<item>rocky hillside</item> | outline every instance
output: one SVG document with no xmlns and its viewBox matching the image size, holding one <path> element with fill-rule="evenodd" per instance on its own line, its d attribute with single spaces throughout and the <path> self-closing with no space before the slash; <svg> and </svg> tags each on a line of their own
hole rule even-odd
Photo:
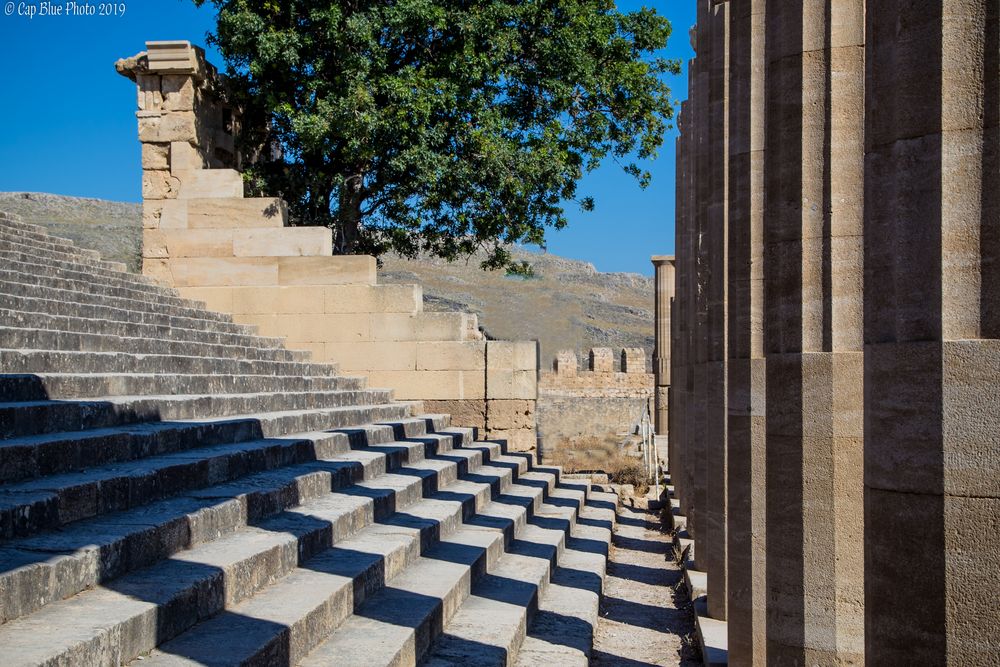
<svg viewBox="0 0 1000 667">
<path fill-rule="evenodd" d="M 407 260 L 394 257 L 385 258 L 379 281 L 389 283 L 422 283 L 427 310 L 464 309 L 478 314 L 482 325 L 493 338 L 540 340 L 542 365 L 547 368 L 558 349 L 575 348 L 583 363 L 590 346 L 645 347 L 649 364 L 653 342 L 653 279 L 636 274 L 597 272 L 590 263 L 519 249 L 517 255 L 533 264 L 536 276 L 527 280 L 479 270 L 477 259 L 449 264 L 435 259 Z M 0 193 L 0 209 L 20 215 L 28 222 L 45 226 L 54 234 L 74 240 L 81 247 L 97 249 L 108 259 L 125 262 L 131 269 L 138 269 L 141 238 L 141 206 L 136 204 L 35 193 Z"/>
</svg>

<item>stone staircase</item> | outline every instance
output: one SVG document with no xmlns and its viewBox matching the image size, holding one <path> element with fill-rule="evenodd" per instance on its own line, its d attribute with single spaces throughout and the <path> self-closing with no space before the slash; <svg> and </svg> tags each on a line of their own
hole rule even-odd
<svg viewBox="0 0 1000 667">
<path fill-rule="evenodd" d="M 391 391 L 366 387 L 366 379 L 343 374 L 223 316 L 34 227 L 0 212 L 0 662 L 4 665 L 118 665 L 130 663 L 225 665 L 416 665 L 587 664 L 617 499 L 578 483 L 561 483 L 557 469 L 534 467 L 524 455 L 506 455 L 498 443 L 475 441 L 472 429 L 452 428 L 447 415 L 414 415 L 420 405 L 393 401 Z"/>
</svg>

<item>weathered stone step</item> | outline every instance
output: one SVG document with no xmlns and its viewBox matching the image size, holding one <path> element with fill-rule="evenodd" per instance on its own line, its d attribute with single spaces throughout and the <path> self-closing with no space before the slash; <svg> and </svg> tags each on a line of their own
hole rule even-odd
<svg viewBox="0 0 1000 667">
<path fill-rule="evenodd" d="M 615 494 L 592 492 L 566 545 L 560 560 L 539 600 L 537 611 L 513 663 L 509 659 L 504 664 L 513 664 L 519 667 L 531 667 L 539 665 L 557 665 L 571 667 L 588 667 L 592 651 L 594 632 L 598 622 L 600 598 L 606 573 L 607 558 L 615 520 L 615 509 L 618 499 Z M 446 667 L 447 662 L 429 662 L 425 667 Z"/>
<path fill-rule="evenodd" d="M 86 334 L 96 336 L 113 336 L 121 338 L 143 337 L 173 340 L 195 344 L 227 345 L 231 346 L 272 350 L 283 346 L 283 339 L 260 336 L 246 332 L 238 333 L 214 331 L 210 329 L 195 329 L 165 324 L 153 324 L 99 320 L 48 313 L 18 311 L 0 308 L 0 320 L 6 328 L 17 328 L 33 330 L 54 330 L 69 334 Z"/>
<path fill-rule="evenodd" d="M 138 284 L 144 283 L 150 286 L 157 285 L 151 279 L 135 274 L 121 272 L 119 264 L 85 257 L 52 257 L 43 252 L 36 252 L 32 246 L 0 242 L 0 258 L 4 263 L 12 262 L 41 264 L 46 267 L 45 274 L 56 274 L 62 271 L 72 271 L 91 275 L 96 279 L 112 281 L 126 281 Z"/>
<path fill-rule="evenodd" d="M 98 251 L 87 248 L 81 248 L 66 240 L 51 236 L 46 239 L 38 236 L 10 230 L 0 224 L 0 250 L 17 250 L 29 248 L 40 257 L 50 258 L 70 262 L 102 262 L 101 255 Z"/>
<path fill-rule="evenodd" d="M 409 416 L 409 405 L 391 403 L 382 405 L 354 406 L 265 413 L 254 415 L 239 415 L 238 421 L 254 420 L 260 422 L 262 437 L 280 437 L 286 434 L 351 428 L 362 424 L 383 422 L 401 419 Z M 62 526 L 61 508 L 72 518 L 87 511 L 87 503 L 96 506 L 97 499 L 92 497 L 80 499 L 64 498 L 46 491 L 12 493 L 0 493 L 0 539 L 30 535 L 46 529 Z M 227 419 L 202 419 L 201 423 L 209 424 L 223 422 Z M 134 493 L 143 493 L 144 489 L 137 489 Z M 48 478 L 42 478 L 44 486 Z"/>
<path fill-rule="evenodd" d="M 452 558 L 456 564 L 467 567 L 463 559 L 481 567 L 498 559 L 504 543 L 513 533 L 513 521 L 504 526 L 475 525 L 490 514 L 490 493 L 496 486 L 485 483 L 452 482 L 439 494 L 434 494 L 379 523 L 373 525 L 323 551 L 272 586 L 214 618 L 199 625 L 149 655 L 152 664 L 186 664 L 195 663 L 212 664 L 213 645 L 221 641 L 227 648 L 226 661 L 230 664 L 295 664 L 358 608 L 362 609 L 366 600 L 381 591 L 387 582 L 430 559 Z M 247 619 L 267 621 L 252 636 L 246 633 Z M 498 480 L 511 477 L 507 469 L 494 469 L 491 475 Z"/>
<path fill-rule="evenodd" d="M 18 259 L 8 254 L 2 257 L 3 269 L 14 274 L 37 276 L 54 280 L 62 280 L 77 281 L 95 286 L 105 285 L 112 288 L 129 290 L 144 295 L 162 295 L 168 298 L 181 298 L 178 291 L 173 288 L 153 283 L 145 276 L 127 272 L 96 273 L 88 267 L 54 266 L 29 256 Z"/>
<path fill-rule="evenodd" d="M 418 662 L 465 601 L 477 580 L 489 579 L 511 554 L 500 553 L 500 559 L 490 559 L 491 545 L 477 544 L 475 534 L 467 533 L 468 537 L 461 542 L 443 544 L 427 550 L 415 564 L 387 582 L 385 588 L 373 596 L 300 663 L 303 667 L 334 664 L 363 665 L 413 665 Z M 558 509 L 548 504 L 547 492 L 554 493 L 555 474 L 534 472 L 523 475 L 499 498 L 482 509 L 469 523 L 474 526 L 493 528 L 496 548 L 509 542 L 508 549 L 549 552 L 545 545 L 530 542 L 536 540 L 554 543 L 563 540 L 558 531 L 540 528 L 533 523 L 533 516 Z M 537 483 L 548 481 L 546 485 L 525 485 L 527 478 Z M 489 624 L 489 617 L 482 617 L 478 622 Z"/>
<path fill-rule="evenodd" d="M 190 317 L 150 311 L 134 311 L 114 307 L 77 303 L 66 303 L 55 300 L 4 294 L 0 294 L 0 309 L 34 313 L 51 314 L 97 320 L 107 320 L 119 322 L 162 325 L 192 329 L 201 329 L 220 333 L 255 334 L 256 328 L 227 322 L 223 319 L 209 319 L 198 317 Z"/>
<path fill-rule="evenodd" d="M 39 664 L 57 661 L 76 664 L 120 664 L 148 651 L 207 617 L 231 608 L 293 572 L 296 566 L 378 521 L 388 518 L 397 508 L 406 509 L 421 500 L 428 479 L 437 479 L 458 467 L 453 460 L 427 460 L 411 467 L 422 476 L 386 474 L 307 502 L 231 534 L 174 555 L 171 559 L 125 576 L 103 587 L 83 592 L 66 601 L 49 604 L 33 614 L 0 625 L 0 639 L 10 664 Z M 60 634 L 44 644 L 26 636 L 43 627 L 60 627 Z M 477 485 L 483 503 L 499 480 Z M 498 474 L 511 476 L 506 468 Z"/>
<path fill-rule="evenodd" d="M 76 293 L 85 293 L 127 298 L 154 304 L 165 304 L 195 308 L 204 307 L 200 302 L 182 297 L 170 290 L 123 281 L 121 285 L 115 285 L 103 280 L 97 282 L 91 277 L 80 273 L 77 278 L 62 274 L 52 275 L 36 270 L 26 271 L 31 265 L 20 263 L 15 264 L 4 262 L 0 270 L 0 283 L 28 283 L 49 288 L 66 290 Z"/>
<path fill-rule="evenodd" d="M 24 222 L 20 216 L 4 211 L 0 211 L 0 227 L 18 230 L 31 234 L 50 237 L 48 230 L 42 226 Z"/>
<path fill-rule="evenodd" d="M 25 282 L 0 281 L 0 295 L 53 301 L 62 304 L 63 308 L 75 304 L 144 313 L 149 313 L 215 322 L 231 323 L 232 319 L 230 315 L 207 310 L 194 306 L 193 302 L 183 305 L 160 303 L 154 300 L 138 300 L 123 296 L 115 296 L 99 293 L 67 290 L 36 284 L 29 284 Z M 24 280 L 31 280 L 26 275 Z"/>
<path fill-rule="evenodd" d="M 104 396 L 194 394 L 220 393 L 225 394 L 240 393 L 362 390 L 368 381 L 364 376 L 301 376 L 205 374 L 197 375 L 171 374 L 134 374 L 130 373 L 108 374 L 55 374 L 0 375 L 0 403 L 38 401 L 50 399 L 90 398 Z"/>
<path fill-rule="evenodd" d="M 0 403 L 0 438 L 22 437 L 47 433 L 107 428 L 135 423 L 216 418 L 250 414 L 388 404 L 392 399 L 392 389 L 366 389 L 358 391 L 294 392 L 289 391 L 227 394 L 161 395 L 116 396 L 74 401 L 48 400 L 24 402 Z"/>
<path fill-rule="evenodd" d="M 111 373 L 134 372 L 138 373 L 221 374 L 255 374 L 270 373 L 284 375 L 336 375 L 336 368 L 328 365 L 304 362 L 223 358 L 219 357 L 152 354 L 134 354 L 122 352 L 103 352 L 46 350 L 0 349 L 0 367 L 7 373 L 15 374 L 34 373 Z"/>
<path fill-rule="evenodd" d="M 472 441 L 468 429 L 450 429 L 426 433 L 428 420 L 412 419 L 379 426 L 370 425 L 347 431 L 303 433 L 288 437 L 299 447 L 310 448 L 314 460 L 256 474 L 129 510 L 91 519 L 82 519 L 53 532 L 8 541 L 0 550 L 0 623 L 34 612 L 54 600 L 62 600 L 88 588 L 116 578 L 187 549 L 234 532 L 260 520 L 364 480 L 370 480 L 407 464 L 421 462 L 426 456 L 451 451 L 454 446 Z M 464 467 L 467 459 L 478 467 L 484 452 L 496 453 L 499 447 L 467 449 L 451 458 Z M 429 420 L 436 427 L 447 423 L 441 416 Z M 393 442 L 397 432 L 408 437 L 407 441 Z"/>
<path fill-rule="evenodd" d="M 42 329 L 0 326 L 0 348 L 98 352 L 114 352 L 140 354 L 192 355 L 236 359 L 308 362 L 312 356 L 302 351 L 287 350 L 281 347 L 251 347 L 186 341 L 148 336 L 125 337 L 106 334 L 91 334 Z"/>
</svg>

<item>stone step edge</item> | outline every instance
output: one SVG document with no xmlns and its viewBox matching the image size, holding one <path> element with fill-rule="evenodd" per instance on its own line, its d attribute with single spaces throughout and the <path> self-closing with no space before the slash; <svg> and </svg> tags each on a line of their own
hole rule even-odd
<svg viewBox="0 0 1000 667">
<path fill-rule="evenodd" d="M 412 619 L 406 620 L 405 628 L 412 632 L 405 636 L 393 637 L 397 641 L 402 640 L 402 645 L 380 646 L 381 651 L 394 651 L 397 656 L 403 656 L 403 664 L 409 664 L 411 653 L 418 663 L 433 646 L 437 637 L 471 595 L 478 577 L 473 577 L 467 583 L 461 580 L 449 584 L 446 597 L 442 598 L 440 613 L 436 610 L 424 614 L 415 627 Z M 533 502 L 518 515 L 524 519 L 523 530 L 519 525 L 515 530 L 515 538 L 524 538 L 526 533 L 542 531 L 550 539 L 557 530 L 553 528 L 542 528 L 531 523 L 530 518 L 540 518 L 550 514 L 543 509 L 550 508 L 567 520 L 567 525 L 559 529 L 555 545 L 545 544 L 555 549 L 556 558 L 564 546 L 566 533 L 575 523 L 576 513 L 585 500 L 585 491 L 579 499 L 579 504 L 573 510 L 551 503 L 555 493 L 561 490 L 557 481 L 558 470 L 542 473 L 549 481 L 544 489 L 534 485 L 524 485 L 533 491 Z M 326 664 L 331 656 L 338 654 L 345 643 L 350 646 L 357 636 L 366 632 L 363 620 L 352 625 L 350 617 L 345 623 L 319 644 L 301 664 L 306 665 Z M 388 582 L 383 592 L 399 588 L 407 590 L 405 585 L 400 586 L 400 578 L 412 577 L 413 572 L 405 571 Z M 487 575 L 501 567 L 510 546 L 506 541 L 504 549 L 494 566 L 481 573 Z M 379 603 L 385 604 L 386 600 L 374 595 L 365 605 L 378 608 Z M 363 609 L 354 615 L 361 619 L 374 616 Z M 448 600 L 457 593 L 457 604 L 449 605 Z M 548 560 L 545 566 L 552 567 L 552 560 Z M 532 473 L 541 471 L 531 470 L 520 478 Z M 385 618 L 375 613 L 374 618 Z"/>
<path fill-rule="evenodd" d="M 456 502 L 443 517 L 432 509 L 422 509 L 420 504 L 445 500 L 455 503 L 456 498 L 443 498 L 437 493 L 431 493 L 405 509 L 405 515 L 430 522 L 432 526 L 406 526 L 418 531 L 403 538 L 404 544 L 395 546 L 386 554 L 373 554 L 380 559 L 359 573 L 352 573 L 352 581 L 344 585 L 310 608 L 292 610 L 282 624 L 290 633 L 303 632 L 309 636 L 302 640 L 291 640 L 298 654 L 283 654 L 279 659 L 269 653 L 273 644 L 288 639 L 285 630 L 276 628 L 270 640 L 248 647 L 250 653 L 232 656 L 243 664 L 260 663 L 262 654 L 269 657 L 271 665 L 276 661 L 295 663 L 308 652 L 309 646 L 320 643 L 369 600 L 390 584 L 393 577 L 402 574 L 421 562 L 425 555 L 441 545 L 457 539 L 465 532 L 482 532 L 483 528 L 467 522 L 478 517 L 491 516 L 502 506 L 505 511 L 496 512 L 502 516 L 510 512 L 504 505 L 491 499 L 494 487 L 506 494 L 521 490 L 533 495 L 532 507 L 539 505 L 538 498 L 543 492 L 535 488 L 518 485 L 519 475 L 527 474 L 526 464 L 518 473 L 482 462 L 476 470 L 480 475 L 485 470 L 495 470 L 501 473 L 499 488 L 491 482 L 457 479 L 440 489 L 446 495 L 469 484 L 478 487 L 474 498 Z M 196 660 L 184 647 L 225 635 L 225 631 L 239 631 L 239 626 L 228 625 L 231 619 L 217 617 L 206 621 L 204 627 L 195 626 L 151 655 L 153 665 L 160 662 L 173 663 L 180 654 Z M 239 614 L 246 609 L 267 609 L 302 586 L 294 579 L 287 576 L 232 608 L 232 614 Z M 313 618 L 314 612 L 332 602 L 345 589 L 354 597 L 349 611 L 339 618 L 327 619 L 326 627 L 316 627 Z M 497 532 L 487 549 L 492 549 L 492 558 L 496 560 L 503 543 L 511 539 L 521 525 L 521 519 L 514 519 L 511 524 Z M 350 549 L 352 541 L 363 542 L 379 531 L 369 526 L 354 536 L 333 545 L 333 549 L 341 548 Z M 393 553 L 402 553 L 404 562 L 381 568 L 378 563 L 385 563 Z M 378 574 L 374 583 L 364 581 L 366 573 Z M 313 558 L 336 558 L 324 550 Z M 525 505 L 519 515 L 523 519 L 530 511 Z M 386 526 L 393 526 L 391 519 L 397 512 L 381 523 Z M 307 562 L 302 566 L 307 572 L 310 568 Z"/>
<path fill-rule="evenodd" d="M 685 585 L 694 610 L 695 631 L 703 662 L 708 667 L 719 667 L 728 665 L 728 630 L 727 623 L 711 617 L 708 613 L 707 604 L 707 573 L 696 569 L 694 557 L 696 543 L 688 535 L 686 528 L 687 518 L 680 514 L 679 504 L 676 503 L 673 485 L 666 485 L 666 496 L 671 499 L 671 513 L 673 525 L 673 548 L 676 561 L 682 568 Z"/>
<path fill-rule="evenodd" d="M 424 461 L 427 450 L 433 450 L 433 455 L 456 448 L 478 451 L 480 459 L 500 457 L 499 447 L 473 443 L 471 429 L 432 426 L 429 419 L 412 419 L 403 421 L 352 429 L 353 434 L 342 432 L 300 434 L 299 439 L 311 442 L 321 451 L 324 441 L 330 457 L 263 470 L 123 511 L 84 520 L 75 526 L 85 532 L 90 530 L 90 525 L 110 521 L 134 527 L 111 542 L 97 545 L 100 550 L 128 551 L 128 539 L 141 539 L 152 525 L 140 518 L 158 506 L 166 508 L 189 497 L 201 509 L 182 512 L 180 517 L 172 515 L 155 526 L 156 530 L 171 532 L 171 526 L 178 518 L 211 526 L 213 516 L 224 506 L 234 502 L 242 507 L 229 530 L 219 531 L 219 527 L 210 528 L 205 540 L 189 534 L 184 543 L 154 554 L 151 562 L 138 561 L 118 566 L 126 569 L 100 573 L 101 579 L 79 573 L 78 567 L 87 567 L 87 552 L 78 550 L 77 557 L 56 549 L 53 554 L 64 553 L 61 559 L 47 565 L 35 563 L 29 570 L 42 567 L 40 577 L 62 586 L 69 577 L 59 576 L 63 571 L 78 578 L 78 585 L 68 584 L 66 588 L 42 591 L 41 599 L 23 601 L 15 607 L 9 598 L 1 609 L 10 615 L 0 616 L 0 626 L 17 618 L 22 618 L 44 607 L 49 601 L 67 599 L 101 582 L 116 579 L 170 557 L 176 553 L 230 534 L 250 524 L 298 506 L 303 502 L 366 481 L 372 481 L 401 467 Z M 243 502 L 231 494 L 221 503 L 214 502 L 213 489 L 222 489 L 283 471 L 291 471 L 292 479 L 281 486 L 252 487 Z M 18 576 L 33 577 L 23 566 L 0 574 L 9 584 L 0 588 L 0 594 L 17 596 Z M 4 542 L 4 549 L 38 551 L 34 544 L 44 539 L 45 533 Z M 323 462 L 342 463 L 351 475 L 338 477 L 327 471 L 312 469 Z M 408 447 L 394 441 L 401 430 L 405 436 L 408 427 L 413 427 L 412 439 L 433 439 L 434 442 L 414 442 Z M 285 493 L 286 487 L 295 490 L 294 494 Z M 251 504 L 251 496 L 261 498 Z M 321 484 L 320 478 L 328 479 L 326 485 Z M 80 562 L 75 565 L 69 561 L 75 558 Z"/>
<path fill-rule="evenodd" d="M 409 490 L 406 492 L 410 492 L 415 489 L 419 489 L 419 494 L 418 499 L 413 500 L 413 502 L 419 502 L 420 499 L 424 499 L 426 492 L 424 489 L 426 481 L 424 478 L 413 477 L 411 481 L 410 477 L 406 479 L 407 484 L 406 489 L 395 490 L 391 492 L 394 498 L 396 498 L 405 490 Z M 509 488 L 509 481 L 513 478 L 510 469 L 503 469 L 503 477 L 500 481 L 501 485 L 505 479 L 508 483 L 505 485 Z M 370 497 L 365 494 L 360 495 L 368 500 L 363 506 L 365 507 L 369 507 L 373 510 L 377 509 L 374 504 L 375 501 L 373 497 Z M 452 461 L 440 470 L 431 474 L 436 477 L 440 472 L 446 469 L 457 468 L 459 463 Z M 88 591 L 84 591 L 79 595 L 69 599 L 69 602 L 75 604 L 79 605 L 80 596 L 88 594 Z M 301 550 L 304 545 L 303 540 L 305 536 L 300 536 L 295 539 L 299 545 L 299 553 L 301 558 L 302 551 Z M 388 504 L 390 509 L 390 510 L 386 516 L 388 516 L 395 512 L 391 511 L 397 507 L 397 501 Z M 259 582 L 251 585 L 251 589 L 259 584 L 265 587 L 274 584 L 264 581 L 266 582 Z M 486 483 L 483 489 L 484 492 L 488 492 L 493 487 L 493 483 Z M 469 458 L 477 458 L 481 461 L 483 457 L 481 451 L 474 455 Z M 271 516 L 267 521 L 271 521 L 272 523 L 278 520 L 277 517 L 280 516 L 276 514 Z M 262 590 L 262 587 L 257 587 L 255 591 L 251 591 L 249 595 L 241 599 L 248 599 L 249 596 L 255 594 L 256 591 Z M 156 643 L 161 643 L 162 637 L 159 633 L 156 633 Z M 342 494 L 348 487 L 343 487 L 340 491 L 333 492 Z M 139 654 L 135 654 L 124 658 L 127 660 L 135 657 Z M 232 600 L 226 600 L 226 607 L 230 603 L 235 602 Z M 29 616 L 27 617 L 22 617 L 21 621 L 32 618 Z M 323 496 L 320 496 L 318 500 L 314 500 L 311 502 L 319 502 Z M 37 613 L 45 613 L 45 608 L 43 608 Z M 235 537 L 239 535 L 239 533 L 232 533 L 231 536 Z M 179 630 L 174 624 L 172 627 L 174 631 Z M 378 477 L 371 480 L 372 483 L 377 482 Z M 356 530 L 348 534 L 350 535 L 357 534 Z M 11 622 L 16 625 L 20 622 L 16 620 Z M 71 650 L 77 646 L 71 646 L 66 650 Z M 158 604 L 156 608 L 162 608 L 162 604 Z M 151 650 L 154 646 L 148 646 L 147 650 Z M 404 509 L 410 505 L 409 503 L 401 508 Z M 96 639 L 99 643 L 102 639 L 98 637 Z M 477 466 L 476 470 L 481 470 L 481 467 Z M 101 592 L 104 589 L 94 589 Z M 91 637 L 90 640 L 94 641 L 95 637 Z M 281 575 L 282 576 L 288 575 L 287 572 Z M 0 631 L 2 631 L 3 626 L 0 626 Z M 298 504 L 294 507 L 300 507 Z M 157 562 L 163 563 L 162 560 Z M 353 511 L 357 512 L 357 508 Z M 222 611 L 221 607 L 218 611 Z M 382 473 L 385 474 L 392 474 L 390 473 Z M 211 543 L 204 543 L 210 545 Z M 366 526 L 371 524 L 365 524 Z M 65 655 L 60 657 L 66 657 Z M 144 573 L 145 575 L 149 573 Z M 274 581 L 280 580 L 279 576 L 279 579 Z M 238 602 L 239 600 L 234 601 Z"/>
</svg>

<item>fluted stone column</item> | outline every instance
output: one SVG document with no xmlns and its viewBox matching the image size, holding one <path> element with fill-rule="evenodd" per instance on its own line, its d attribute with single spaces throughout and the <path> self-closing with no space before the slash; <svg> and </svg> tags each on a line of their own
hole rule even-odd
<svg viewBox="0 0 1000 667">
<path fill-rule="evenodd" d="M 705 430 L 706 496 L 704 529 L 698 546 L 703 556 L 700 561 L 707 574 L 707 599 L 709 615 L 725 621 L 727 602 L 727 525 L 726 516 L 727 494 L 727 323 L 728 189 L 728 94 L 729 88 L 728 65 L 728 1 L 712 0 L 708 18 L 708 133 L 707 158 L 708 194 L 704 236 L 705 258 L 705 286 L 707 353 L 705 367 Z"/>
<path fill-rule="evenodd" d="M 699 0 L 697 16 L 697 55 L 695 59 L 694 106 L 695 141 L 694 206 L 692 212 L 693 303 L 692 354 L 693 387 L 691 397 L 691 453 L 693 473 L 692 500 L 687 525 L 696 539 L 695 562 L 699 570 L 706 570 L 707 547 L 704 539 L 708 509 L 708 461 L 707 446 L 709 434 L 708 417 L 708 289 L 710 248 L 708 206 L 711 196 L 711 153 L 709 143 L 709 92 L 711 69 L 711 34 L 709 30 L 712 0 Z"/>
<path fill-rule="evenodd" d="M 654 268 L 655 298 L 654 308 L 655 314 L 655 339 L 653 359 L 653 368 L 655 379 L 655 430 L 658 435 L 668 435 L 668 389 L 671 384 L 671 303 L 674 297 L 675 283 L 674 256 L 655 256 L 651 258 Z"/>
<path fill-rule="evenodd" d="M 920 3 L 919 15 L 902 2 L 868 4 L 865 256 L 865 623 L 867 659 L 873 664 L 938 665 L 996 665 L 1000 660 L 1000 342 L 1000 179 L 998 123 L 1000 88 L 998 0 L 939 0 Z"/>
<path fill-rule="evenodd" d="M 864 660 L 863 553 L 857 539 L 863 530 L 862 438 L 863 434 L 862 268 L 864 53 L 864 0 L 766 0 L 766 38 L 765 257 L 766 445 L 766 513 L 767 659 L 772 664 L 861 664 Z"/>
<path fill-rule="evenodd" d="M 728 375 L 728 501 L 728 652 L 730 665 L 766 665 L 765 516 L 765 365 L 763 341 L 763 292 L 764 20 L 764 0 L 730 0 L 729 214 Z"/>
</svg>

